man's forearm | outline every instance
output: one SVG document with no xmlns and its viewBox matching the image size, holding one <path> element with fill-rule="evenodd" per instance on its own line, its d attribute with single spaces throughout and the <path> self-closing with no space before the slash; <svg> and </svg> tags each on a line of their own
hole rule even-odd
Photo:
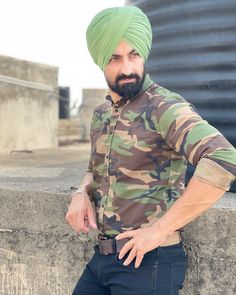
<svg viewBox="0 0 236 295">
<path fill-rule="evenodd" d="M 84 177 L 81 183 L 80 182 L 79 190 L 80 190 L 86 193 L 87 194 L 89 194 L 91 191 L 93 178 L 93 174 L 91 172 L 87 172 Z"/>
<path fill-rule="evenodd" d="M 67 213 L 65 218 L 70 225 L 78 232 L 82 232 L 86 233 L 90 231 L 91 228 L 97 228 L 93 207 L 91 203 L 92 201 L 92 196 L 90 195 L 92 184 L 93 176 L 91 172 L 87 172 L 84 177 L 77 191 L 72 194 L 71 202 Z"/>
<path fill-rule="evenodd" d="M 168 235 L 172 233 L 193 220 L 204 212 L 209 208 L 218 200 L 222 197 L 225 191 L 220 188 L 215 187 L 209 184 L 203 182 L 193 177 L 192 177 L 182 196 L 176 201 L 173 205 L 153 226 L 158 230 L 160 230 Z"/>
</svg>

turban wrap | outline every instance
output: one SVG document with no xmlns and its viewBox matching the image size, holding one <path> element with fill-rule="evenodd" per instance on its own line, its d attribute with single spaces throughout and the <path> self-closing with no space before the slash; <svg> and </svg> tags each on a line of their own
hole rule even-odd
<svg viewBox="0 0 236 295">
<path fill-rule="evenodd" d="M 150 23 L 146 15 L 139 8 L 131 6 L 126 6 L 122 7 L 118 7 L 108 8 L 98 13 L 91 21 L 87 29 L 86 36 L 88 49 L 95 63 L 104 71 L 110 59 L 116 48 L 121 41 L 125 42 L 137 51 L 144 61 L 146 61 L 151 47 L 152 37 L 152 32 Z"/>
</svg>

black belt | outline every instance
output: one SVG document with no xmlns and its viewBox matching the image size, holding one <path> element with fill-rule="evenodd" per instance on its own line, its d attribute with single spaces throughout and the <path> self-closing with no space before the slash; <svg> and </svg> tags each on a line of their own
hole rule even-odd
<svg viewBox="0 0 236 295">
<path fill-rule="evenodd" d="M 98 239 L 99 252 L 102 254 L 108 255 L 109 254 L 119 253 L 123 246 L 131 239 L 125 238 L 121 240 L 116 240 L 115 237 L 108 237 L 100 235 L 99 234 Z"/>
<path fill-rule="evenodd" d="M 119 240 L 117 240 L 116 241 L 115 236 L 108 236 L 100 235 L 98 236 L 98 240 L 99 252 L 102 254 L 106 254 L 106 255 L 110 254 L 119 253 L 120 251 L 123 247 L 130 239 L 126 238 Z M 162 247 L 173 245 L 178 243 L 182 240 L 181 237 L 181 232 L 178 230 L 168 237 L 166 240 L 161 246 Z"/>
</svg>

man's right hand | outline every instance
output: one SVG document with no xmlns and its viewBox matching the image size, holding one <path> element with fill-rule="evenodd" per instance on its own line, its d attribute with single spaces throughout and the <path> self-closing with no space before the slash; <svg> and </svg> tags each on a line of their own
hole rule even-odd
<svg viewBox="0 0 236 295">
<path fill-rule="evenodd" d="M 97 227 L 94 210 L 90 201 L 87 197 L 80 193 L 75 193 L 77 194 L 73 194 L 71 203 L 70 204 L 68 211 L 65 217 L 67 221 L 71 226 L 74 229 L 78 232 L 82 232 L 85 233 L 89 232 L 91 228 L 92 228 L 96 229 Z"/>
</svg>

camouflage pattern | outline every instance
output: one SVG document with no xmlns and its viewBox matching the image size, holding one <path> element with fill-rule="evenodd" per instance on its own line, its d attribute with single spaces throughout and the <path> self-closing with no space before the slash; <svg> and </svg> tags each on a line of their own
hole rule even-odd
<svg viewBox="0 0 236 295">
<path fill-rule="evenodd" d="M 113 235 L 129 230 L 147 226 L 159 219 L 181 195 L 184 189 L 184 180 L 187 161 L 197 166 L 195 173 L 196 177 L 208 183 L 221 187 L 226 190 L 235 178 L 236 172 L 236 150 L 215 128 L 210 125 L 197 114 L 193 106 L 178 95 L 152 82 L 147 74 L 142 90 L 133 100 L 125 102 L 121 100 L 117 105 L 108 101 L 97 107 L 92 118 L 91 133 L 91 153 L 88 171 L 93 172 L 93 181 L 92 198 L 95 204 L 98 226 L 102 234 Z"/>
</svg>

